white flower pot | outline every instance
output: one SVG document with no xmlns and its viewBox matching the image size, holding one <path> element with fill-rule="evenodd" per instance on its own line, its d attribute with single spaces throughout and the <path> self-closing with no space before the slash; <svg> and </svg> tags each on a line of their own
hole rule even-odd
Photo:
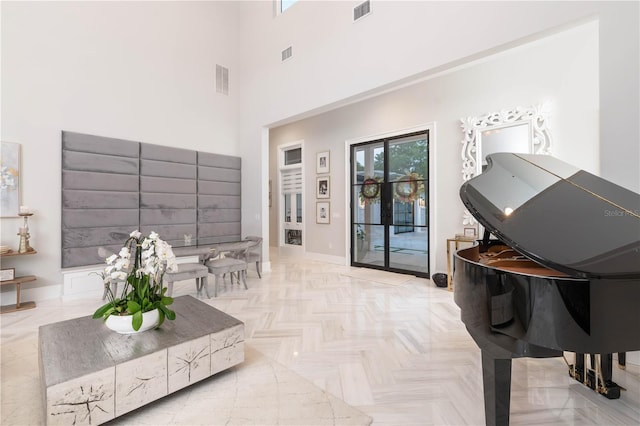
<svg viewBox="0 0 640 426">
<path fill-rule="evenodd" d="M 159 321 L 159 313 L 157 308 L 153 310 L 142 313 L 143 321 L 139 330 L 134 330 L 132 324 L 132 316 L 130 315 L 123 316 L 111 315 L 106 319 L 105 323 L 108 328 L 120 334 L 130 334 L 143 332 L 156 327 Z"/>
</svg>

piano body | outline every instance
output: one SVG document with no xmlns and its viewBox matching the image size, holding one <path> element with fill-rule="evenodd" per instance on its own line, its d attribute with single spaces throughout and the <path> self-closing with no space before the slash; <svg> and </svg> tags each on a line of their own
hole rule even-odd
<svg viewBox="0 0 640 426">
<path fill-rule="evenodd" d="M 640 350 L 640 195 L 549 156 L 500 153 L 488 156 L 488 170 L 461 185 L 460 196 L 467 209 L 485 228 L 484 238 L 474 247 L 457 251 L 454 260 L 454 300 L 461 310 L 461 319 L 481 350 L 486 424 L 509 424 L 511 359 L 519 357 L 543 357 L 562 356 L 564 351 L 575 352 L 577 361 L 572 373 L 575 377 L 588 379 L 578 354 L 601 354 L 605 359 L 601 366 L 596 365 L 594 388 L 613 399 L 620 390 L 611 380 L 611 353 Z M 489 233 L 498 238 L 489 240 Z"/>
</svg>

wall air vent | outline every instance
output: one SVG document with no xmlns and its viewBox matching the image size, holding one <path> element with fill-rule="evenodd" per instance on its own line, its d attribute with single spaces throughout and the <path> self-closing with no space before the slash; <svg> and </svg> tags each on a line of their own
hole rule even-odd
<svg viewBox="0 0 640 426">
<path fill-rule="evenodd" d="M 228 95 L 229 93 L 229 69 L 220 65 L 216 65 L 216 92 L 221 94 Z"/>
<path fill-rule="evenodd" d="M 371 13 L 370 0 L 368 0 L 354 7 L 353 12 L 353 20 L 354 22 L 366 16 Z"/>
<path fill-rule="evenodd" d="M 281 53 L 281 58 L 282 62 L 292 57 L 292 48 L 290 45 L 288 48 L 284 49 Z"/>
</svg>

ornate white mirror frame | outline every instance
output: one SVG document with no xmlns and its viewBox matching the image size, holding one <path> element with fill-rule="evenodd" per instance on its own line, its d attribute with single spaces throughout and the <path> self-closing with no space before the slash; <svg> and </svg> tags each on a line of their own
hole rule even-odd
<svg viewBox="0 0 640 426">
<path fill-rule="evenodd" d="M 525 108 L 517 107 L 512 110 L 504 110 L 487 114 L 479 117 L 473 117 L 461 118 L 461 125 L 464 135 L 462 142 L 463 146 L 461 153 L 462 159 L 462 173 L 463 181 L 467 181 L 482 172 L 482 161 L 484 156 L 482 147 L 483 133 L 487 137 L 487 132 L 502 129 L 506 129 L 524 125 L 528 125 L 528 141 L 514 141 L 514 150 L 509 152 L 525 152 L 549 155 L 550 151 L 552 138 L 548 125 L 548 105 L 540 105 Z M 466 209 L 463 215 L 463 226 L 476 226 L 477 221 Z"/>
</svg>

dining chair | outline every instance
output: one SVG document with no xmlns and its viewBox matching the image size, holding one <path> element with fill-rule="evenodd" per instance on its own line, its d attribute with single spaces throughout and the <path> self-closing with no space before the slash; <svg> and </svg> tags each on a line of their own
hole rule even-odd
<svg viewBox="0 0 640 426">
<path fill-rule="evenodd" d="M 255 263 L 258 276 L 261 278 L 262 266 L 262 244 L 263 238 L 256 236 L 246 236 L 245 241 L 251 242 L 247 249 L 241 252 L 237 252 L 232 254 L 233 257 L 242 259 L 248 264 Z"/>
</svg>

